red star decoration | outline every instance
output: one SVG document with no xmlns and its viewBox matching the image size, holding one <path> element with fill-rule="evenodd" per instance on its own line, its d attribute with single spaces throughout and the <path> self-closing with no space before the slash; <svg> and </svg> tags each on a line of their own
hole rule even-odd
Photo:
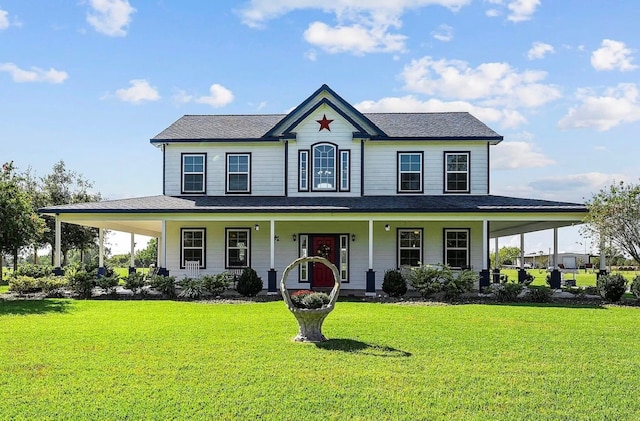
<svg viewBox="0 0 640 421">
<path fill-rule="evenodd" d="M 319 131 L 323 131 L 321 130 L 326 129 L 331 132 L 329 124 L 335 120 L 326 119 L 326 114 L 323 114 L 323 118 L 320 120 L 316 120 L 320 125 Z"/>
</svg>

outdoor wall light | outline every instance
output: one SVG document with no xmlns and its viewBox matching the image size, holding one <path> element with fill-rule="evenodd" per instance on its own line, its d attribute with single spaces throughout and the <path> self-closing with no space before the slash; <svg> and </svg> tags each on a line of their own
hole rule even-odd
<svg viewBox="0 0 640 421">
<path fill-rule="evenodd" d="M 278 242 L 280 241 L 280 239 L 278 235 L 275 235 L 274 238 L 275 241 Z"/>
<path fill-rule="evenodd" d="M 351 238 L 353 243 L 354 241 L 355 243 L 356 238 L 355 234 L 352 234 Z"/>
<path fill-rule="evenodd" d="M 292 236 L 292 241 L 295 242 L 296 242 L 297 238 L 297 236 L 298 235 L 294 234 Z"/>
<path fill-rule="evenodd" d="M 255 224 L 254 227 L 255 231 L 259 231 L 260 227 L 258 224 Z"/>
<path fill-rule="evenodd" d="M 385 231 L 390 231 L 390 226 L 391 225 L 387 224 L 385 226 Z"/>
</svg>

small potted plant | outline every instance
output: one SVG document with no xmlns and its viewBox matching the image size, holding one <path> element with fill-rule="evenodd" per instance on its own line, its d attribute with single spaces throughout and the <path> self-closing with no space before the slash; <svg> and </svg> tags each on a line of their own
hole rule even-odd
<svg viewBox="0 0 640 421">
<path fill-rule="evenodd" d="M 330 261 L 323 257 L 317 256 L 310 257 L 302 257 L 295 260 L 284 270 L 280 285 L 281 294 L 287 306 L 298 322 L 299 328 L 298 334 L 293 340 L 300 342 L 322 342 L 327 340 L 321 330 L 323 322 L 327 315 L 332 311 L 337 300 L 340 287 L 340 278 L 338 270 Z M 302 290 L 289 294 L 286 286 L 286 282 L 289 272 L 297 266 L 308 262 L 312 262 L 324 264 L 331 269 L 334 277 L 334 287 L 329 295 L 321 292 L 316 292 L 308 290 Z"/>
</svg>

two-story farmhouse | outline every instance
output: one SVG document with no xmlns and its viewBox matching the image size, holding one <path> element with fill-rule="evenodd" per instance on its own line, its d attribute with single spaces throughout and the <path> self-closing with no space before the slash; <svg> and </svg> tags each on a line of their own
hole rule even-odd
<svg viewBox="0 0 640 421">
<path fill-rule="evenodd" d="M 336 263 L 345 289 L 373 293 L 380 288 L 386 269 L 430 263 L 443 263 L 455 268 L 471 268 L 482 273 L 481 282 L 488 282 L 489 239 L 580 223 L 586 212 L 585 205 L 490 195 L 490 148 L 504 139 L 467 112 L 420 113 L 361 113 L 328 87 L 324 85 L 286 115 L 186 115 L 150 140 L 163 154 L 163 195 L 52 207 L 40 211 L 56 217 L 58 221 L 132 233 L 158 237 L 159 267 L 177 277 L 253 267 L 267 281 L 268 291 L 275 292 L 277 275 L 298 256 L 321 255 Z M 289 277 L 290 288 L 332 286 L 331 272 L 321 265 L 309 265 Z"/>
</svg>

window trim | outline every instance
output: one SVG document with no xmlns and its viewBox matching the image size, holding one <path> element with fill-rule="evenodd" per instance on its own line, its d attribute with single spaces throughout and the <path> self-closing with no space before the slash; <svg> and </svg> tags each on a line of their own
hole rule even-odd
<svg viewBox="0 0 640 421">
<path fill-rule="evenodd" d="M 454 194 L 459 194 L 470 193 L 470 185 L 471 181 L 470 172 L 471 162 L 470 155 L 470 151 L 444 151 L 443 170 L 443 193 Z M 449 172 L 447 168 L 447 157 L 450 155 L 466 155 L 467 159 L 467 168 L 466 172 L 456 171 Z M 466 173 L 466 190 L 448 190 L 448 178 L 449 174 L 460 174 L 462 173 Z"/>
<path fill-rule="evenodd" d="M 225 156 L 225 194 L 251 194 L 251 190 L 252 156 L 252 152 L 227 152 Z M 247 183 L 247 190 L 229 190 L 229 176 L 232 174 L 245 174 L 240 172 L 229 173 L 229 158 L 232 156 L 247 156 L 248 160 Z"/>
<path fill-rule="evenodd" d="M 338 171 L 338 164 L 339 150 L 337 145 L 333 143 L 329 142 L 319 142 L 312 145 L 310 151 L 311 151 L 310 156 L 310 174 L 311 176 L 309 180 L 310 184 L 310 191 L 315 192 L 334 192 L 338 191 L 338 185 L 339 180 Z M 315 188 L 315 149 L 320 146 L 326 146 L 331 146 L 334 150 L 333 182 L 333 188 Z"/>
<path fill-rule="evenodd" d="M 251 228 L 243 227 L 226 227 L 225 230 L 224 244 L 225 262 L 225 269 L 242 269 L 251 267 Z M 230 266 L 229 261 L 229 233 L 233 231 L 243 231 L 247 233 L 247 244 L 245 248 L 247 253 L 246 258 L 246 266 Z"/>
<path fill-rule="evenodd" d="M 410 232 L 414 233 L 419 232 L 420 236 L 420 245 L 419 262 L 424 263 L 424 228 L 398 228 L 396 234 L 396 260 L 397 258 L 396 267 L 401 269 L 401 252 L 402 248 L 400 246 L 400 240 L 401 232 Z"/>
<path fill-rule="evenodd" d="M 470 228 L 443 228 L 443 263 L 448 265 L 447 251 L 452 250 L 466 250 L 466 261 L 465 266 L 449 266 L 453 269 L 462 269 L 470 267 L 471 241 L 471 232 Z M 467 235 L 467 243 L 466 248 L 462 248 L 456 247 L 450 249 L 447 245 L 447 232 L 465 232 Z"/>
<path fill-rule="evenodd" d="M 202 227 L 180 227 L 180 269 L 186 269 L 184 254 L 185 247 L 184 244 L 184 232 L 202 232 L 202 260 L 200 263 L 200 269 L 206 269 L 206 250 L 207 252 L 206 243 L 206 228 Z M 192 249 L 196 249 L 193 246 Z"/>
<path fill-rule="evenodd" d="M 310 150 L 299 150 L 298 153 L 298 192 L 309 192 L 309 181 L 310 167 L 309 162 Z M 304 155 L 306 160 L 305 162 L 306 168 L 304 172 L 306 185 L 304 187 L 302 184 L 303 180 L 302 179 L 303 172 L 302 167 L 302 156 Z"/>
<path fill-rule="evenodd" d="M 351 151 L 348 149 L 342 149 L 338 151 L 339 158 L 339 172 L 338 170 L 339 178 L 339 192 L 350 192 L 351 182 Z M 343 172 L 343 160 L 346 157 L 347 170 Z M 343 179 L 346 175 L 346 187 L 343 186 Z"/>
<path fill-rule="evenodd" d="M 299 257 L 309 257 L 309 247 L 310 235 L 306 234 L 297 234 L 298 242 L 298 253 Z M 306 262 L 299 265 L 298 270 L 298 283 L 310 283 L 310 279 L 309 272 L 311 268 L 310 262 Z M 303 249 L 303 241 L 306 245 L 306 248 Z M 303 268 L 306 275 L 303 279 Z"/>
<path fill-rule="evenodd" d="M 349 283 L 350 265 L 350 247 L 351 239 L 349 234 L 340 234 L 338 237 L 338 266 L 337 268 L 341 278 L 341 283 Z M 342 268 L 342 246 L 344 242 L 346 254 L 345 256 L 346 262 L 344 262 L 346 267 L 345 272 L 343 277 Z"/>
<path fill-rule="evenodd" d="M 397 154 L 396 165 L 397 163 L 397 194 L 420 194 L 424 193 L 424 151 L 398 151 Z M 401 155 L 419 155 L 421 160 L 420 171 L 420 190 L 403 190 L 401 187 L 402 184 L 401 179 Z"/>
<path fill-rule="evenodd" d="M 181 153 L 181 194 L 206 194 L 207 174 L 207 153 L 190 153 Z M 199 156 L 203 158 L 203 169 L 202 173 L 191 172 L 187 174 L 202 174 L 202 190 L 198 191 L 193 190 L 185 191 L 185 175 L 188 173 L 185 173 L 185 158 L 191 156 Z"/>
</svg>

